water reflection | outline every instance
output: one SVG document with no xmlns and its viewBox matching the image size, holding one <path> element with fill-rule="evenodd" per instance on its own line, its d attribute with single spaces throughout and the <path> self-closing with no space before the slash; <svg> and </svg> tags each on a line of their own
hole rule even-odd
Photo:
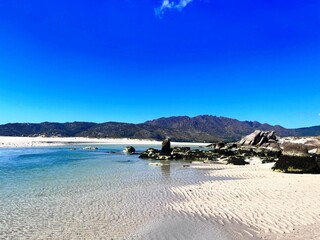
<svg viewBox="0 0 320 240">
<path fill-rule="evenodd" d="M 163 161 L 162 165 L 161 166 L 161 170 L 162 176 L 169 179 L 170 177 L 170 166 L 171 168 L 170 163 L 172 162 L 168 161 Z"/>
</svg>

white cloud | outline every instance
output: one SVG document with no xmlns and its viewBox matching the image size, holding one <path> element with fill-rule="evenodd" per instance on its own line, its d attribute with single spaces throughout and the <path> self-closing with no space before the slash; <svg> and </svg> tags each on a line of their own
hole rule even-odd
<svg viewBox="0 0 320 240">
<path fill-rule="evenodd" d="M 318 113 L 318 116 L 320 116 L 320 113 Z"/>
<path fill-rule="evenodd" d="M 162 0 L 162 3 L 160 7 L 156 8 L 155 9 L 155 13 L 158 17 L 159 16 L 163 15 L 166 10 L 171 9 L 181 10 L 185 7 L 191 2 L 194 0 L 180 0 L 177 2 L 170 0 Z"/>
</svg>

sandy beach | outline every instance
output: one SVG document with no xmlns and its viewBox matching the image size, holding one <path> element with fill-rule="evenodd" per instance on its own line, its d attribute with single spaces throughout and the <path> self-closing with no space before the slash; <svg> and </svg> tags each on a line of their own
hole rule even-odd
<svg viewBox="0 0 320 240">
<path fill-rule="evenodd" d="M 88 175 L 88 179 L 78 186 L 79 180 L 71 181 L 75 186 L 59 191 L 63 198 L 48 198 L 42 193 L 43 189 L 52 189 L 47 186 L 43 186 L 36 191 L 34 196 L 27 193 L 26 204 L 21 204 L 20 208 L 34 215 L 34 219 L 42 218 L 24 226 L 26 232 L 34 226 L 53 216 L 51 212 L 55 214 L 50 223 L 59 228 L 59 221 L 63 218 L 68 226 L 64 230 L 69 239 L 76 239 L 76 233 L 83 237 L 113 236 L 120 237 L 126 236 L 125 239 L 213 239 L 280 239 L 320 239 L 320 190 L 319 185 L 320 175 L 304 174 L 285 174 L 271 171 L 272 164 L 252 164 L 244 166 L 238 166 L 213 163 L 191 163 L 188 168 L 183 167 L 182 163 L 176 162 L 174 168 L 165 165 L 148 169 L 148 160 L 140 165 L 145 169 L 144 174 L 148 175 L 152 171 L 161 168 L 161 178 L 165 181 L 161 184 L 153 177 L 141 186 L 135 185 L 131 187 L 128 179 L 126 184 L 120 175 L 115 175 L 116 179 L 112 182 L 119 184 L 119 190 L 112 193 L 112 199 L 108 193 L 109 178 L 102 175 Z M 0 137 L 0 146 L 8 148 L 21 147 L 39 147 L 76 144 L 127 144 L 134 145 L 139 144 L 160 147 L 162 142 L 144 140 L 122 139 L 53 138 L 46 138 Z M 9 201 L 6 208 L 9 214 L 21 214 L 16 212 L 17 206 Z M 53 233 L 39 230 L 44 238 L 51 236 L 62 237 Z M 85 222 L 91 229 L 79 233 L 79 228 Z M 190 145 L 199 146 L 199 143 L 173 143 L 173 145 Z M 6 220 L 6 226 L 11 222 L 15 225 L 16 216 Z M 51 210 L 38 215 L 36 210 L 41 208 Z M 88 195 L 83 186 L 89 189 L 96 189 Z M 89 174 L 85 166 L 79 173 Z M 98 166 L 95 171 L 99 173 L 100 169 L 109 169 Z M 3 234 L 8 234 L 8 230 L 12 230 L 10 226 Z M 38 196 L 47 200 L 39 201 Z M 179 183 L 171 179 L 179 179 Z M 69 171 L 74 171 L 71 165 Z M 105 164 L 105 160 L 98 163 Z M 72 191 L 79 188 L 77 192 Z M 217 231 L 212 229 L 221 229 Z"/>
<path fill-rule="evenodd" d="M 174 211 L 191 216 L 197 216 L 204 219 L 217 219 L 216 222 L 230 231 L 238 235 L 240 239 L 246 238 L 277 239 L 320 239 L 320 189 L 319 187 L 320 175 L 302 174 L 287 174 L 274 172 L 264 165 L 237 166 L 209 164 L 211 165 L 199 165 L 191 167 L 203 169 L 210 176 L 225 178 L 236 178 L 232 180 L 216 180 L 201 182 L 199 184 L 174 188 L 170 189 L 173 193 L 180 196 L 181 201 L 175 203 L 170 207 Z"/>
<path fill-rule="evenodd" d="M 66 145 L 87 144 L 97 144 L 101 145 L 106 144 L 116 144 L 139 145 L 157 145 L 161 146 L 161 141 L 148 140 L 142 139 L 135 139 L 121 138 L 117 139 L 109 138 L 100 139 L 96 138 L 69 137 L 18 137 L 0 136 L 0 148 L 23 147 L 37 147 L 60 146 Z M 172 142 L 172 145 L 175 146 L 177 145 L 182 146 L 188 145 L 189 146 L 205 146 L 209 144 L 205 143 L 199 143 L 177 142 Z"/>
</svg>

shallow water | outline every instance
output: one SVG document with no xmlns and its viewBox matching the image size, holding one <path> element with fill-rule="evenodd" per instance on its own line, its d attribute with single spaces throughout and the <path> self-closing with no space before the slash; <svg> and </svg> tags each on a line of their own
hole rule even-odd
<svg viewBox="0 0 320 240">
<path fill-rule="evenodd" d="M 76 146 L 76 150 L 71 150 L 67 147 L 35 148 L 0 149 L 0 238 L 9 239 L 118 239 L 138 238 L 145 236 L 159 236 L 155 239 L 167 238 L 173 229 L 162 223 L 155 226 L 154 222 L 160 219 L 176 215 L 169 209 L 173 202 L 183 200 L 178 198 L 170 191 L 170 187 L 184 184 L 196 184 L 200 182 L 214 179 L 202 171 L 192 168 L 184 168 L 182 162 L 169 162 L 161 166 L 150 166 L 148 160 L 139 159 L 137 155 L 127 155 L 122 152 L 124 145 L 105 145 L 96 150 L 83 150 L 81 146 Z M 136 150 L 141 151 L 149 146 L 139 146 Z M 180 218 L 176 221 L 181 225 L 184 220 Z M 204 225 L 198 224 L 199 229 L 204 229 Z M 162 235 L 162 228 L 168 235 Z M 178 232 L 174 232 L 180 236 L 184 236 Z M 191 225 L 189 219 L 187 224 Z"/>
</svg>

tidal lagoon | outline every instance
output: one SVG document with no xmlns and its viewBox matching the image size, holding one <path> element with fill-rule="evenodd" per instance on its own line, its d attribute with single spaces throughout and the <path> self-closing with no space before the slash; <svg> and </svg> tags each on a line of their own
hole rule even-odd
<svg viewBox="0 0 320 240">
<path fill-rule="evenodd" d="M 196 184 L 200 181 L 213 180 L 214 177 L 206 175 L 204 171 L 194 168 L 183 167 L 183 162 L 164 162 L 159 166 L 150 165 L 148 161 L 139 159 L 137 155 L 129 155 L 122 152 L 125 145 L 97 145 L 98 150 L 84 150 L 82 145 L 72 146 L 36 148 L 2 148 L 0 154 L 0 238 L 7 239 L 132 239 L 155 236 L 162 238 L 174 237 L 190 239 L 199 236 L 224 236 L 213 224 L 203 219 L 182 214 L 172 208 L 175 202 L 184 200 L 170 191 L 171 187 L 175 187 Z M 139 146 L 137 150 L 144 150 L 149 146 Z M 216 177 L 217 180 L 226 178 Z"/>
</svg>

